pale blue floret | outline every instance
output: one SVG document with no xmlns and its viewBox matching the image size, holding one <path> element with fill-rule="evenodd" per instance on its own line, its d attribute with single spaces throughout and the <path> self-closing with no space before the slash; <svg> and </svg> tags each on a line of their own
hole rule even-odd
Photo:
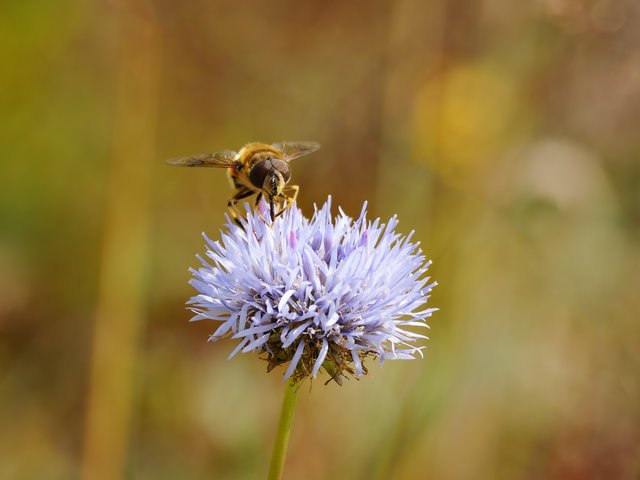
<svg viewBox="0 0 640 480">
<path fill-rule="evenodd" d="M 206 259 L 198 256 L 203 266 L 197 270 L 191 269 L 193 276 L 191 283 L 199 293 L 189 301 L 195 315 L 192 320 L 209 319 L 222 322 L 209 340 L 230 336 L 239 341 L 229 358 L 240 352 L 258 351 L 275 355 L 274 349 L 287 350 L 290 360 L 285 379 L 294 374 L 309 345 L 314 345 L 311 375 L 316 376 L 333 345 L 350 351 L 355 375 L 363 374 L 362 358 L 367 354 L 384 359 L 411 359 L 425 347 L 415 347 L 414 340 L 427 337 L 405 327 L 427 327 L 426 320 L 437 309 L 423 308 L 435 283 L 424 275 L 429 265 L 416 243 L 411 243 L 411 235 L 404 237 L 394 231 L 398 220 L 393 216 L 385 226 L 378 218 L 372 222 L 366 219 L 366 202 L 355 222 L 341 211 L 335 219 L 330 214 L 331 198 L 308 220 L 294 205 L 271 225 L 265 224 L 256 211 L 249 211 L 243 228 L 228 219 L 220 240 L 214 242 L 204 235 L 207 243 Z"/>
</svg>

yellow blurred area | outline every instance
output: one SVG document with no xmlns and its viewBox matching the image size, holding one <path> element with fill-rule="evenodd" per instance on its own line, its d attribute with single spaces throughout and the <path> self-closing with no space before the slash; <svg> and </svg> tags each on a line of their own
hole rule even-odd
<svg viewBox="0 0 640 480">
<path fill-rule="evenodd" d="M 349 214 L 357 215 L 366 200 L 371 217 L 398 215 L 402 234 L 414 229 L 439 284 L 429 304 L 436 307 L 423 360 L 367 364 L 371 375 L 340 387 L 320 380 L 302 388 L 294 421 L 285 479 L 638 479 L 640 474 L 640 296 L 640 4 L 626 0 L 547 0 L 529 4 L 502 0 L 459 0 L 296 3 L 280 1 L 63 0 L 49 3 L 28 0 L 0 5 L 0 479 L 244 479 L 265 478 L 283 390 L 282 368 L 266 373 L 266 362 L 247 353 L 226 361 L 235 341 L 206 342 L 216 324 L 189 321 L 184 303 L 192 294 L 189 271 L 205 248 L 201 232 L 218 237 L 230 191 L 224 172 L 214 169 L 179 169 L 166 165 L 165 158 L 240 147 L 250 141 L 315 140 L 323 148 L 292 163 L 293 181 L 301 187 L 298 204 L 308 216 L 328 195 Z"/>
<path fill-rule="evenodd" d="M 500 72 L 500 66 L 493 67 L 489 64 L 469 63 L 450 67 L 426 83 L 418 92 L 415 103 L 415 123 L 414 128 L 415 156 L 428 164 L 431 169 L 452 180 L 467 178 L 494 164 L 505 147 L 505 139 L 512 140 L 526 125 L 526 118 L 519 123 L 514 121 L 521 107 L 514 82 L 507 72 Z"/>
</svg>

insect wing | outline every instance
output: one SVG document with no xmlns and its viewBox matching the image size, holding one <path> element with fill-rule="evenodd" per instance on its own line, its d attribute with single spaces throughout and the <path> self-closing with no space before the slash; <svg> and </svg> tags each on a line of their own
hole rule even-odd
<svg viewBox="0 0 640 480">
<path fill-rule="evenodd" d="M 294 141 L 290 142 L 284 142 L 271 145 L 282 153 L 287 162 L 297 158 L 311 153 L 319 149 L 320 147 L 319 143 L 308 141 Z"/>
<path fill-rule="evenodd" d="M 178 166 L 197 167 L 224 168 L 237 167 L 237 163 L 236 159 L 237 153 L 231 150 L 227 150 L 219 152 L 198 154 L 167 160 L 167 163 Z"/>
</svg>

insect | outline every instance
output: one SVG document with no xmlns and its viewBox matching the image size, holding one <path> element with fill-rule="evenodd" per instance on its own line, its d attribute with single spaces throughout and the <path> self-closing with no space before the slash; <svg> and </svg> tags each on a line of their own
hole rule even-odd
<svg viewBox="0 0 640 480">
<path fill-rule="evenodd" d="M 250 143 L 241 148 L 239 152 L 231 150 L 191 155 L 168 160 L 169 164 L 180 166 L 195 167 L 227 168 L 227 172 L 235 192 L 226 207 L 233 218 L 237 223 L 238 213 L 235 205 L 241 200 L 256 194 L 255 206 L 257 206 L 263 197 L 269 202 L 271 222 L 286 211 L 296 199 L 299 189 L 299 185 L 288 185 L 291 177 L 290 161 L 313 152 L 320 147 L 319 143 L 306 141 L 293 141 L 272 144 L 258 143 Z"/>
</svg>

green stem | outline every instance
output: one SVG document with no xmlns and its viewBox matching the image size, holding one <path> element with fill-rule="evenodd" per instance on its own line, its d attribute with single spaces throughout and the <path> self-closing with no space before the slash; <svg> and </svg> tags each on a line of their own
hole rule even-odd
<svg viewBox="0 0 640 480">
<path fill-rule="evenodd" d="M 287 448 L 297 397 L 297 393 L 300 383 L 292 380 L 288 380 L 283 400 L 279 423 L 272 454 L 271 462 L 268 479 L 271 480 L 281 480 L 283 468 L 285 460 Z"/>
</svg>

